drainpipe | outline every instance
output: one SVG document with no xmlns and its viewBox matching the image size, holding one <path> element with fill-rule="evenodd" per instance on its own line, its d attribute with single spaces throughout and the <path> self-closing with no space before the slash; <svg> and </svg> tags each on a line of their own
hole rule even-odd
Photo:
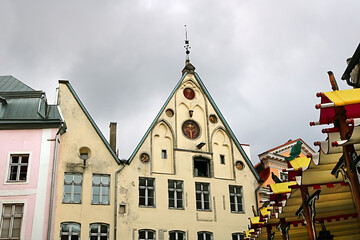
<svg viewBox="0 0 360 240">
<path fill-rule="evenodd" d="M 258 203 L 258 192 L 260 188 L 264 182 L 264 181 L 265 180 L 261 179 L 258 181 L 259 185 L 255 190 L 256 205 L 256 210 L 260 209 L 259 208 Z"/>
<path fill-rule="evenodd" d="M 115 172 L 115 200 L 114 217 L 114 240 L 116 240 L 117 234 L 116 236 L 117 232 L 117 187 L 118 179 L 118 175 L 120 172 L 125 166 L 125 165 L 126 164 L 122 163 L 123 164 L 120 169 Z"/>
<path fill-rule="evenodd" d="M 55 144 L 53 160 L 52 173 L 51 183 L 50 202 L 49 208 L 48 225 L 47 236 L 47 240 L 51 240 L 50 237 L 51 233 L 52 217 L 54 192 L 55 177 L 56 169 L 57 155 L 59 139 L 59 135 L 63 130 L 64 125 L 62 124 L 55 136 Z"/>
</svg>

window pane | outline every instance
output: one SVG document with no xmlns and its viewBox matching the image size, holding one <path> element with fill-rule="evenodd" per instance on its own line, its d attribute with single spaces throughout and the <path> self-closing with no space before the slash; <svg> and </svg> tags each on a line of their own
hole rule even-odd
<svg viewBox="0 0 360 240">
<path fill-rule="evenodd" d="M 101 226 L 101 233 L 107 233 L 108 231 L 108 226 L 103 224 Z"/>
<path fill-rule="evenodd" d="M 102 176 L 102 182 L 104 185 L 108 185 L 109 183 L 109 177 L 107 176 Z"/>
<path fill-rule="evenodd" d="M 71 240 L 79 240 L 79 236 L 71 236 Z"/>
<path fill-rule="evenodd" d="M 96 184 L 100 184 L 100 176 L 98 176 L 94 175 L 93 178 L 93 183 Z"/>
<path fill-rule="evenodd" d="M 81 195 L 79 194 L 74 194 L 74 198 L 73 202 L 76 203 L 80 203 L 81 201 Z"/>
<path fill-rule="evenodd" d="M 22 156 L 22 158 L 21 162 L 24 163 L 28 163 L 28 157 L 29 156 L 26 155 Z"/>
<path fill-rule="evenodd" d="M 72 232 L 75 233 L 80 233 L 80 225 L 76 224 L 73 224 L 72 227 Z"/>
<path fill-rule="evenodd" d="M 4 219 L 3 220 L 2 226 L 1 237 L 4 238 L 8 237 L 9 230 L 10 224 L 10 219 L 6 219 L 8 218 Z"/>
<path fill-rule="evenodd" d="M 93 194 L 95 195 L 99 195 L 100 193 L 100 187 L 98 186 L 93 186 Z"/>
<path fill-rule="evenodd" d="M 175 207 L 175 201 L 171 199 L 169 199 L 169 207 Z"/>
<path fill-rule="evenodd" d="M 91 224 L 90 227 L 90 232 L 93 233 L 97 233 L 98 231 L 98 225 L 96 224 Z"/>
<path fill-rule="evenodd" d="M 23 210 L 23 206 L 21 205 L 15 205 L 15 214 L 22 214 Z"/>
<path fill-rule="evenodd" d="M 105 195 L 109 195 L 109 187 L 103 187 L 102 190 L 102 194 Z"/>
<path fill-rule="evenodd" d="M 63 202 L 68 203 L 71 201 L 71 195 L 69 194 L 64 193 Z"/>
<path fill-rule="evenodd" d="M 94 204 L 98 204 L 99 202 L 99 196 L 97 195 L 93 195 L 93 202 Z"/>
<path fill-rule="evenodd" d="M 70 183 L 72 182 L 73 176 L 74 175 L 66 173 L 64 177 L 65 182 Z"/>
<path fill-rule="evenodd" d="M 82 180 L 82 176 L 78 174 L 75 174 L 74 177 L 74 183 L 79 184 L 80 184 Z"/>
<path fill-rule="evenodd" d="M 18 180 L 16 179 L 18 166 L 11 166 L 10 171 L 9 181 L 10 180 L 15 180 L 13 181 Z"/>
<path fill-rule="evenodd" d="M 12 157 L 12 161 L 10 162 L 14 163 L 18 163 L 19 161 L 19 156 L 12 156 L 11 159 Z"/>
<path fill-rule="evenodd" d="M 109 196 L 103 196 L 102 199 L 102 204 L 109 204 Z"/>
</svg>

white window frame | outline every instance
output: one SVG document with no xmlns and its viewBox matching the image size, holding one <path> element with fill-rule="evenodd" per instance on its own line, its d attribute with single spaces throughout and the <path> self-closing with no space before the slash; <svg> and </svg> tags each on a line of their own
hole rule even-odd
<svg viewBox="0 0 360 240">
<path fill-rule="evenodd" d="M 78 236 L 78 239 L 80 240 L 81 234 L 81 224 L 77 222 L 61 222 L 60 225 L 60 232 L 59 236 L 60 235 L 59 239 L 61 240 L 62 238 L 62 236 L 68 236 L 68 240 L 71 240 L 73 236 Z M 62 235 L 63 231 L 62 233 L 62 226 L 63 224 L 67 224 L 71 225 L 69 231 L 70 232 L 64 232 L 66 233 L 70 233 L 67 235 Z M 78 225 L 79 227 L 79 234 L 77 234 L 73 235 L 72 229 L 72 225 Z"/>
<path fill-rule="evenodd" d="M 13 238 L 13 236 L 11 239 L 17 240 L 18 239 L 19 240 L 24 238 L 24 227 L 26 223 L 25 220 L 26 211 L 25 202 L 13 202 L 7 201 L 5 202 L 1 202 L 0 207 L 1 207 L 0 212 L 0 234 L 2 233 L 3 215 L 4 205 L 12 205 L 12 207 L 10 219 L 10 225 L 9 232 L 11 236 L 12 236 L 14 218 L 20 216 L 13 216 L 13 212 L 15 205 L 22 205 L 21 222 L 20 230 L 20 234 L 19 238 Z M 4 239 L 2 240 L 9 239 L 9 238 L 1 238 L 1 234 L 0 237 L 0 239 Z"/>
<path fill-rule="evenodd" d="M 91 237 L 97 237 L 97 240 L 98 240 L 102 239 L 100 238 L 106 236 L 107 238 L 107 240 L 109 240 L 110 225 L 105 223 L 91 223 L 89 227 L 89 239 L 91 239 Z M 97 225 L 98 231 L 97 233 L 91 233 L 91 226 L 93 225 Z M 107 228 L 107 232 L 105 233 L 101 233 L 101 226 L 106 226 Z"/>
<path fill-rule="evenodd" d="M 201 234 L 203 239 L 206 240 L 207 235 L 209 235 L 211 240 L 213 240 L 213 233 L 208 231 L 200 231 L 198 232 L 197 233 L 197 240 L 201 240 L 199 238 L 199 234 Z"/>
<path fill-rule="evenodd" d="M 185 231 L 177 230 L 172 230 L 170 231 L 169 232 L 169 240 L 171 240 L 170 238 L 170 234 L 174 233 L 175 235 L 175 240 L 186 240 L 186 235 Z M 178 236 L 180 232 L 182 235 L 183 233 L 183 238 L 182 238 Z"/>
<path fill-rule="evenodd" d="M 83 174 L 81 173 L 75 173 L 65 172 L 64 175 L 63 195 L 62 203 L 68 203 L 81 204 L 82 200 L 82 192 Z M 76 186 L 80 186 L 80 201 L 78 202 L 74 202 L 74 187 Z M 71 187 L 70 197 L 70 201 L 68 202 L 65 201 L 65 185 L 70 185 Z M 81 176 L 81 180 L 80 184 L 75 183 L 74 178 L 75 175 L 79 175 Z M 71 174 L 72 175 L 72 179 L 71 183 L 66 182 L 65 177 L 67 174 Z"/>
<path fill-rule="evenodd" d="M 170 209 L 184 209 L 184 181 L 180 180 L 176 180 L 170 179 L 168 181 L 168 205 Z M 174 205 L 172 208 L 170 205 L 170 191 L 173 192 L 174 192 L 174 196 L 173 201 L 174 201 Z M 178 203 L 179 197 L 181 194 L 181 206 L 178 206 Z M 174 182 L 174 188 L 171 188 L 170 185 L 170 181 L 173 182 Z M 180 183 L 181 181 L 181 189 L 177 188 L 178 183 Z"/>
<path fill-rule="evenodd" d="M 229 185 L 229 193 L 230 207 L 230 211 L 233 213 L 244 213 L 244 205 L 243 192 L 243 188 L 242 186 L 234 185 Z M 242 209 L 240 210 L 238 206 L 239 204 L 237 199 L 240 195 L 241 201 L 241 205 Z M 233 187 L 235 189 L 234 193 L 231 193 L 230 189 Z M 235 206 L 235 210 L 232 210 L 231 207 L 232 204 L 236 205 Z M 234 203 L 232 203 L 231 199 L 232 195 L 234 198 Z M 238 188 L 240 188 L 240 192 L 238 192 Z"/>
<path fill-rule="evenodd" d="M 31 174 L 32 158 L 32 152 L 8 152 L 8 154 L 6 166 L 6 177 L 4 177 L 4 184 L 8 185 L 13 184 L 29 184 L 31 178 Z M 27 176 L 26 181 L 9 181 L 10 172 L 10 168 L 11 156 L 14 155 L 29 155 L 27 172 Z"/>
<path fill-rule="evenodd" d="M 156 231 L 151 229 L 139 229 L 138 232 L 138 239 L 140 240 L 156 240 Z M 152 232 L 154 234 L 154 238 L 149 239 L 151 238 L 148 237 L 149 232 Z M 143 232 L 141 231 L 145 232 L 145 238 L 140 238 L 140 232 Z"/>
<path fill-rule="evenodd" d="M 200 182 L 195 182 L 196 204 L 196 210 L 201 211 L 211 211 L 211 200 L 210 187 L 210 183 Z M 205 195 L 208 195 L 209 203 L 209 207 L 207 210 L 205 207 Z M 199 209 L 197 208 L 197 204 L 200 200 L 201 204 L 201 208 Z M 199 184 L 200 186 L 200 190 L 196 190 L 196 185 Z M 208 190 L 204 190 L 203 187 L 205 185 L 209 186 L 208 187 Z M 197 194 L 199 193 L 200 195 L 200 199 L 197 199 Z"/>
<path fill-rule="evenodd" d="M 140 177 L 139 180 L 139 206 L 142 207 L 155 207 L 156 205 L 156 197 L 155 192 L 156 194 L 155 187 L 155 178 Z M 143 205 L 140 204 L 140 189 L 144 189 L 145 191 L 145 196 L 143 196 L 145 200 L 145 204 Z M 149 191 L 152 190 L 153 192 L 153 205 L 149 205 L 148 201 L 149 199 Z M 144 185 L 146 186 L 141 186 L 140 183 L 140 179 L 144 179 L 146 184 Z M 148 181 L 149 179 L 153 180 L 153 184 L 152 186 L 148 186 Z"/>
<path fill-rule="evenodd" d="M 92 201 L 91 203 L 95 205 L 110 205 L 110 187 L 111 175 L 109 174 L 93 174 L 92 177 Z M 94 203 L 94 186 L 99 187 L 99 201 L 98 203 Z M 103 189 L 106 189 L 104 188 L 108 188 L 108 202 L 106 203 L 103 202 Z M 95 184 L 94 181 L 94 176 L 100 177 L 100 182 L 99 184 Z M 109 180 L 108 184 L 104 184 L 102 181 L 102 177 L 108 177 Z"/>
<path fill-rule="evenodd" d="M 235 236 L 236 238 L 236 240 L 244 240 L 245 238 L 245 234 L 243 233 L 238 232 L 236 233 L 232 233 L 232 240 Z"/>
</svg>

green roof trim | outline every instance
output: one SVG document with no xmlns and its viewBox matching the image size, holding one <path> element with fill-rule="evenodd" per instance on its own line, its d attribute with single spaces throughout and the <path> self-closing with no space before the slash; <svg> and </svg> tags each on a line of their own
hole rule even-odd
<svg viewBox="0 0 360 240">
<path fill-rule="evenodd" d="M 205 86 L 201 80 L 197 73 L 194 73 L 196 79 L 202 90 L 205 94 L 219 116 L 226 129 L 231 135 L 236 145 L 246 162 L 252 172 L 257 180 L 258 181 L 260 180 L 260 176 L 259 176 L 250 160 L 238 141 L 230 127 L 225 120 L 222 114 L 215 103 Z M 185 76 L 189 73 L 185 72 L 173 90 L 164 104 L 160 110 L 152 123 L 132 154 L 129 158 L 128 163 L 130 164 L 139 150 L 142 145 L 152 129 L 159 119 L 161 114 L 164 110 L 170 100 L 171 99 L 185 77 Z"/>
<path fill-rule="evenodd" d="M 78 96 L 75 91 L 71 85 L 68 80 L 59 80 L 60 85 L 61 84 L 65 84 L 67 86 L 79 105 L 82 110 L 85 114 L 97 133 L 109 151 L 118 164 L 124 165 L 124 163 L 122 163 L 116 154 L 112 149 L 110 146 L 110 145 L 98 127 L 85 107 Z M 65 121 L 66 123 L 66 118 Z"/>
</svg>

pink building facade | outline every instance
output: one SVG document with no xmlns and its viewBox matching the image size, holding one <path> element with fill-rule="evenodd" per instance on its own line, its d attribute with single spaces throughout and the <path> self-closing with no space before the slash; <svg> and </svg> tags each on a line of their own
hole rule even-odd
<svg viewBox="0 0 360 240">
<path fill-rule="evenodd" d="M 11 76 L 0 76 L 0 190 L 0 211 L 1 215 L 0 230 L 0 239 L 32 239 L 37 240 L 48 239 L 50 229 L 53 221 L 52 210 L 53 194 L 56 192 L 54 188 L 54 178 L 59 137 L 63 122 L 58 107 L 47 104 L 45 93 L 40 91 L 36 91 Z"/>
</svg>

